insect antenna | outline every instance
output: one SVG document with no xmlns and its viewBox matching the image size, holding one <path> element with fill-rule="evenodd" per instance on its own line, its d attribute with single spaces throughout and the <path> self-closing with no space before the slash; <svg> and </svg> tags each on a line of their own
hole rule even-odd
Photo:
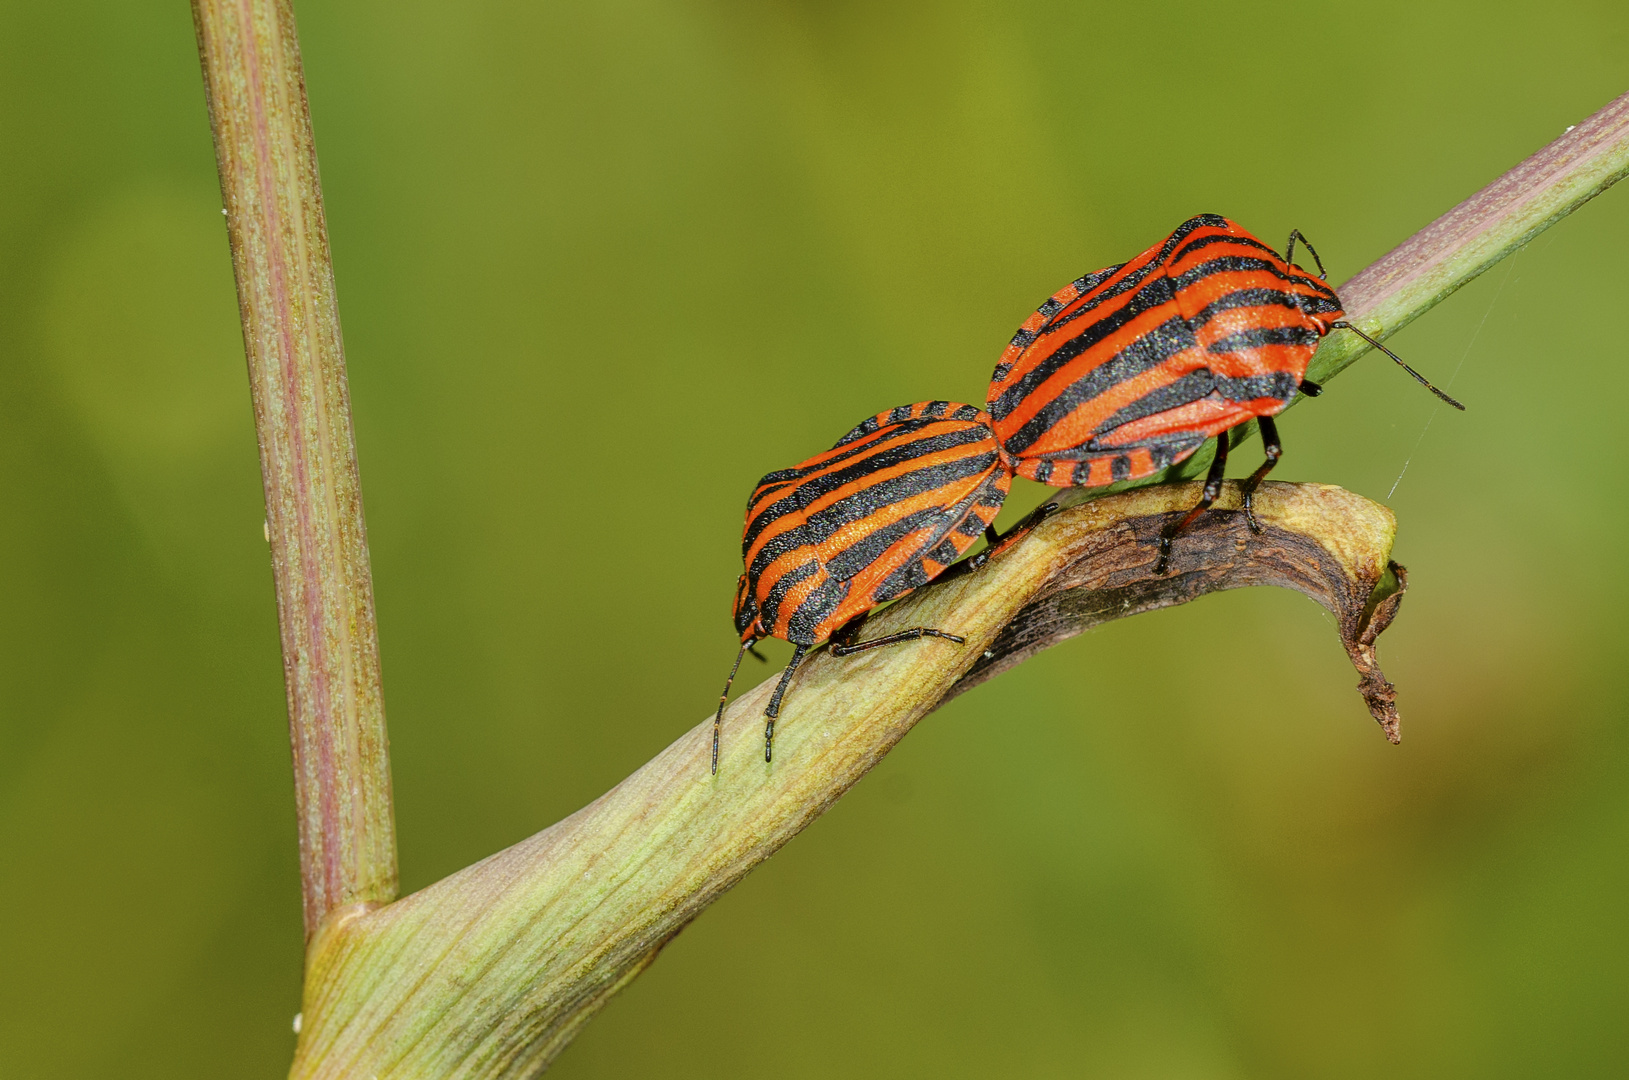
<svg viewBox="0 0 1629 1080">
<path fill-rule="evenodd" d="M 742 658 L 747 651 L 751 650 L 756 641 L 750 639 L 742 644 L 721 695 L 714 725 L 711 761 L 711 772 L 716 776 L 719 760 L 722 716 L 731 686 L 739 668 Z M 758 655 L 754 649 L 754 655 Z"/>
<path fill-rule="evenodd" d="M 1364 340 L 1390 357 L 1416 380 L 1443 401 L 1460 410 L 1465 411 L 1464 405 L 1446 393 L 1436 387 L 1428 380 L 1380 342 L 1348 322 L 1340 321 L 1329 324 L 1331 329 L 1346 329 L 1356 334 Z"/>
<path fill-rule="evenodd" d="M 1285 262 L 1293 265 L 1293 258 L 1295 246 L 1298 240 L 1311 254 L 1319 270 L 1319 277 L 1322 281 L 1327 279 L 1327 273 L 1315 248 L 1298 229 L 1292 229 L 1286 247 Z"/>
</svg>

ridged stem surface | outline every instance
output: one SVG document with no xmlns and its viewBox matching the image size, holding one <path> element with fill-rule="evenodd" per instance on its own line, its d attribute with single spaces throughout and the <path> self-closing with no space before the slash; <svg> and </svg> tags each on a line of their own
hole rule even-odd
<svg viewBox="0 0 1629 1080">
<path fill-rule="evenodd" d="M 1629 94 L 1625 94 L 1563 133 L 1560 137 L 1442 216 L 1337 288 L 1350 320 L 1377 338 L 1389 337 L 1629 173 Z M 1336 332 L 1325 339 L 1307 374 L 1313 381 L 1327 381 L 1371 348 L 1354 334 Z"/>
<path fill-rule="evenodd" d="M 262 469 L 292 743 L 307 940 L 333 910 L 350 905 L 389 903 L 398 887 L 389 762 L 369 561 L 330 254 L 292 7 L 288 0 L 194 0 L 193 8 L 237 287 Z"/>
</svg>

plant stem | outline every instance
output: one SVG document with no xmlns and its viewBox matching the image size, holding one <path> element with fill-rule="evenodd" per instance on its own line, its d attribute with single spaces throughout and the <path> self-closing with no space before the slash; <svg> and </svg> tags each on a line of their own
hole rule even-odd
<svg viewBox="0 0 1629 1080">
<path fill-rule="evenodd" d="M 764 710 L 774 677 L 743 694 L 726 713 L 719 772 L 711 773 L 712 720 L 709 716 L 607 794 L 555 826 L 384 908 L 331 922 L 309 949 L 301 1036 L 291 1077 L 301 1080 L 359 1077 L 530 1077 L 538 1075 L 609 997 L 639 973 L 692 918 L 830 806 L 982 662 L 1000 668 L 1098 622 L 1189 601 L 1206 592 L 1265 584 L 1284 585 L 1311 596 L 1333 613 L 1374 715 L 1391 734 L 1396 718 L 1371 645 L 1396 608 L 1370 610 L 1376 586 L 1385 576 L 1396 522 L 1388 510 L 1336 487 L 1266 483 L 1255 501 L 1265 535 L 1252 534 L 1241 513 L 1215 513 L 1181 538 L 1168 575 L 1153 573 L 1160 530 L 1198 498 L 1199 483 L 1124 493 L 1055 514 L 979 571 L 920 590 L 881 613 L 867 630 L 878 636 L 914 625 L 945 627 L 966 638 L 964 646 L 932 639 L 847 659 L 817 650 L 800 668 L 776 729 L 773 764 L 764 762 Z M 1082 610 L 1068 599 L 1106 591 L 1116 594 L 1105 610 Z M 1241 497 L 1237 483 L 1227 485 L 1217 508 L 1237 511 Z"/>
<path fill-rule="evenodd" d="M 1454 208 L 1338 288 L 1348 319 L 1378 339 L 1390 336 L 1629 173 L 1629 94 L 1625 94 L 1562 134 L 1559 138 Z M 1307 377 L 1324 382 L 1371 349 L 1354 334 L 1331 333 L 1314 358 Z"/>
<path fill-rule="evenodd" d="M 370 569 L 330 254 L 293 13 L 290 0 L 192 0 L 236 279 L 262 467 L 292 741 L 307 941 L 331 912 L 348 905 L 387 903 L 396 896 L 397 874 L 389 763 Z"/>
</svg>

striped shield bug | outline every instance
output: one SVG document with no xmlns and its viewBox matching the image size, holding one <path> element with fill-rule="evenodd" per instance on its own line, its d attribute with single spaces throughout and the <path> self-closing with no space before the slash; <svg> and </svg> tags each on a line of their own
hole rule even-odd
<svg viewBox="0 0 1629 1080">
<path fill-rule="evenodd" d="M 1384 346 L 1349 323 L 1316 252 L 1298 231 L 1292 231 L 1283 257 L 1227 218 L 1209 214 L 1192 217 L 1161 242 L 1130 261 L 1089 273 L 1053 295 L 1021 327 L 995 367 L 986 405 L 1003 448 L 1017 459 L 1016 474 L 1051 485 L 1095 487 L 1147 477 L 1189 457 L 1214 437 L 1217 449 L 1198 504 L 1162 534 L 1158 570 L 1165 571 L 1173 538 L 1196 519 L 1220 494 L 1228 447 L 1227 431 L 1253 419 L 1259 422 L 1266 458 L 1243 484 L 1243 505 L 1252 530 L 1261 531 L 1252 510 L 1252 494 L 1283 454 L 1273 418 L 1299 394 L 1316 395 L 1320 388 L 1303 377 L 1321 339 L 1334 330 L 1349 330 L 1385 353 L 1445 402 L 1464 409 Z M 1292 262 L 1297 241 L 1306 247 L 1320 270 L 1315 277 Z"/>
<path fill-rule="evenodd" d="M 745 569 L 738 582 L 733 618 L 742 643 L 715 715 L 712 767 L 716 774 L 723 709 L 743 655 L 759 640 L 777 636 L 796 647 L 766 709 L 765 760 L 770 761 L 774 723 L 795 671 L 811 648 L 829 640 L 833 654 L 844 655 L 929 636 L 964 644 L 962 637 L 929 627 L 914 627 L 861 643 L 855 639 L 869 611 L 944 576 L 954 563 L 958 571 L 978 567 L 997 543 L 1011 543 L 1035 518 L 998 537 L 992 524 L 1010 488 L 1014 462 L 1001 448 L 986 413 L 972 405 L 932 401 L 897 407 L 859 423 L 830 450 L 793 467 L 763 476 L 748 503 L 742 540 Z M 956 562 L 983 535 L 992 545 L 972 560 Z"/>
</svg>

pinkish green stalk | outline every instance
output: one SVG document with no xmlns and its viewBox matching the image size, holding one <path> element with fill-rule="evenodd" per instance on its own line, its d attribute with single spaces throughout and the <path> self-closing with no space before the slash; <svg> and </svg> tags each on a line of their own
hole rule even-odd
<svg viewBox="0 0 1629 1080">
<path fill-rule="evenodd" d="M 291 728 L 307 940 L 338 907 L 391 902 L 398 890 L 390 773 L 368 552 L 327 234 L 292 8 L 288 0 L 194 0 L 193 6 L 235 272 L 261 460 Z"/>
<path fill-rule="evenodd" d="M 1625 94 L 1562 134 L 1559 138 L 1454 208 L 1338 288 L 1348 319 L 1379 339 L 1390 336 L 1629 173 L 1629 94 Z M 1354 335 L 1335 333 L 1326 339 L 1313 361 L 1307 377 L 1322 382 L 1341 371 L 1370 348 Z"/>
</svg>

